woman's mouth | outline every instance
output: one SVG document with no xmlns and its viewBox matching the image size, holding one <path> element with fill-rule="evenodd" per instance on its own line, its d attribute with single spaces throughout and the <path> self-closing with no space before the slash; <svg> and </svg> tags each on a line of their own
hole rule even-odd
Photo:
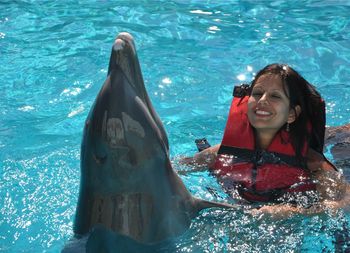
<svg viewBox="0 0 350 253">
<path fill-rule="evenodd" d="M 261 110 L 256 110 L 255 113 L 256 115 L 261 116 L 269 116 L 273 114 L 267 111 Z"/>
</svg>

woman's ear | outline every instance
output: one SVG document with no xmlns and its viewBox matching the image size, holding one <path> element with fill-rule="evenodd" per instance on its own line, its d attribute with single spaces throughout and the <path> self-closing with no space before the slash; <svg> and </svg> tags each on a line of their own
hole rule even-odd
<svg viewBox="0 0 350 253">
<path fill-rule="evenodd" d="M 301 107 L 298 105 L 294 107 L 295 108 L 290 109 L 288 118 L 287 123 L 291 124 L 292 123 L 297 119 L 301 112 Z"/>
</svg>

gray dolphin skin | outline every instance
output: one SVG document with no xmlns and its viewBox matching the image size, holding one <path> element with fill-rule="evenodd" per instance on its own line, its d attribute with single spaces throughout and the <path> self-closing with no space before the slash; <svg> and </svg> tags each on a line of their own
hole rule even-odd
<svg viewBox="0 0 350 253">
<path fill-rule="evenodd" d="M 113 45 L 109 64 L 108 75 L 94 103 L 86 120 L 81 148 L 81 178 L 79 195 L 73 232 L 77 235 L 83 235 L 88 233 L 96 227 L 102 226 L 109 231 L 131 238 L 140 243 L 154 243 L 182 234 L 189 226 L 191 221 L 203 208 L 218 207 L 231 208 L 229 204 L 211 202 L 198 199 L 191 195 L 173 168 L 169 159 L 169 149 L 167 135 L 159 117 L 153 107 L 146 91 L 133 39 L 129 33 L 119 33 Z"/>
<path fill-rule="evenodd" d="M 337 161 L 341 160 L 344 161 L 348 161 L 347 165 L 349 165 L 350 163 L 350 123 L 345 125 L 334 127 L 329 127 L 326 129 L 325 138 L 325 144 L 328 145 L 333 145 L 331 148 L 331 152 L 333 156 L 333 158 Z"/>
</svg>

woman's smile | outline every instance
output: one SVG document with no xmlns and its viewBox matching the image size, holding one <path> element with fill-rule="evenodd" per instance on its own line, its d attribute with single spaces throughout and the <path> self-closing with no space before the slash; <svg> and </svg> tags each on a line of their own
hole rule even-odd
<svg viewBox="0 0 350 253">
<path fill-rule="evenodd" d="M 257 109 L 256 108 L 255 113 L 258 117 L 264 117 L 264 118 L 268 116 L 271 116 L 272 114 L 272 113 L 265 110 Z"/>
</svg>

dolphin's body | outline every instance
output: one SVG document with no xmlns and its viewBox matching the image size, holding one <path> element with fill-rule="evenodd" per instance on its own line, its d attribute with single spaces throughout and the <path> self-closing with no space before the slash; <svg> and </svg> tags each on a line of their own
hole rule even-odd
<svg viewBox="0 0 350 253">
<path fill-rule="evenodd" d="M 210 207 L 229 207 L 229 205 L 210 202 L 195 198 L 190 194 L 177 174 L 173 169 L 169 160 L 168 139 L 164 128 L 148 97 L 144 84 L 143 79 L 132 36 L 127 33 L 120 33 L 114 43 L 110 59 L 107 79 L 103 85 L 86 120 L 81 150 L 81 179 L 79 196 L 73 232 L 77 235 L 83 235 L 88 233 L 96 227 L 103 228 L 116 234 L 129 237 L 140 243 L 154 243 L 180 234 L 189 227 L 191 220 L 200 210 Z"/>
</svg>

